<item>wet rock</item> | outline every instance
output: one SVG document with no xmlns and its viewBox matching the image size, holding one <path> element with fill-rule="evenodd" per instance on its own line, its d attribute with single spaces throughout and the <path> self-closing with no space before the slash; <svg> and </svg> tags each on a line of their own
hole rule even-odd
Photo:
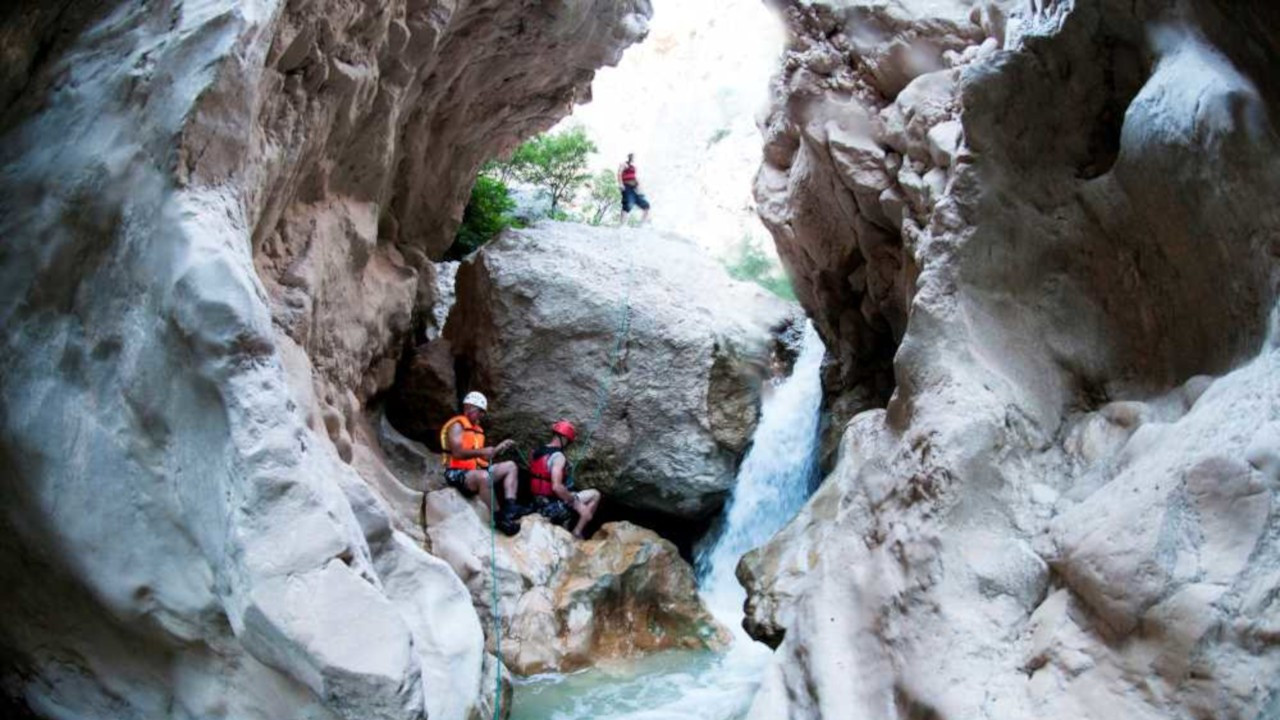
<svg viewBox="0 0 1280 720">
<path fill-rule="evenodd" d="M 415 315 L 426 311 L 431 264 L 450 242 L 475 171 L 483 162 L 563 117 L 599 68 L 645 34 L 649 3 L 575 0 L 529 11 L 523 4 L 482 1 L 117 2 L 19 4 L 1 14 L 0 227 L 5 246 L 0 267 L 0 346 L 8 361 L 0 378 L 1 576 L 6 587 L 3 685 L 40 715 L 52 717 L 158 717 L 468 718 L 482 706 L 483 635 L 466 591 L 454 572 L 411 539 L 417 495 L 388 470 L 366 417 L 368 403 L 388 389 Z"/>
<path fill-rule="evenodd" d="M 519 675 L 575 670 L 626 657 L 669 649 L 718 649 L 729 643 L 729 636 L 704 607 L 698 594 L 691 567 L 680 557 L 674 545 L 653 533 L 626 522 L 607 523 L 588 541 L 576 541 L 569 532 L 537 515 L 523 517 L 518 535 L 493 537 L 486 509 L 479 501 L 468 503 L 455 490 L 447 489 L 427 494 L 426 515 L 433 551 L 448 562 L 465 582 L 489 636 L 490 650 L 500 649 L 505 665 Z M 493 634 L 493 582 L 497 578 L 497 607 L 501 632 L 500 642 Z"/>
<path fill-rule="evenodd" d="M 794 39 L 777 82 L 757 191 L 762 214 L 837 365 L 827 389 L 885 405 L 854 415 L 845 427 L 837 465 L 800 515 L 771 542 L 744 557 L 738 572 L 749 592 L 746 627 L 779 648 L 749 717 L 1139 718 L 1250 717 L 1272 713 L 1274 689 L 1250 679 L 1280 672 L 1273 635 L 1275 564 L 1279 561 L 1272 407 L 1279 400 L 1273 344 L 1280 218 L 1269 199 L 1280 187 L 1274 110 L 1280 93 L 1260 57 L 1280 58 L 1280 13 L 1263 2 L 1130 3 L 781 3 Z M 855 45 L 844 68 L 806 72 L 812 48 L 845 35 Z M 859 163 L 844 162 L 850 142 L 831 128 L 859 137 Z M 891 357 L 894 388 L 882 385 Z"/>
</svg>

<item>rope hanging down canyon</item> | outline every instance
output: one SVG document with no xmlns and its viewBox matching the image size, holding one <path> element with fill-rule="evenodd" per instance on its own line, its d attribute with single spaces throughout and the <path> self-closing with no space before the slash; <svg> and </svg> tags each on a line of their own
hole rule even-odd
<svg viewBox="0 0 1280 720">
<path fill-rule="evenodd" d="M 626 277 L 623 296 L 619 309 L 615 333 L 616 339 L 607 364 L 607 369 L 600 379 L 597 390 L 597 398 L 592 420 L 587 425 L 586 436 L 578 448 L 574 461 L 575 465 L 585 458 L 601 422 L 608 404 L 609 392 L 618 369 L 618 363 L 631 328 L 631 296 L 634 272 L 634 248 L 628 251 Z"/>
<path fill-rule="evenodd" d="M 607 370 L 602 376 L 598 384 L 596 402 L 592 419 L 587 425 L 587 433 L 576 455 L 575 464 L 587 455 L 594 435 L 598 429 L 608 404 L 609 395 L 618 367 L 619 360 L 631 328 L 631 296 L 634 274 L 634 256 L 633 251 L 628 253 L 627 269 L 623 297 L 619 307 L 614 343 L 607 364 Z M 490 501 L 490 537 L 491 609 L 495 647 L 495 657 L 498 663 L 502 661 L 501 640 L 501 627 L 497 583 L 496 534 L 495 491 L 491 469 L 486 469 Z M 502 678 L 501 665 L 495 671 L 495 690 L 493 720 L 497 720 L 501 715 Z M 426 510 L 426 497 L 425 492 L 420 507 L 419 520 L 425 538 L 427 533 Z M 527 463 L 524 453 L 517 448 L 517 453 Z"/>
<path fill-rule="evenodd" d="M 501 687 L 502 672 L 501 629 L 499 613 L 497 584 L 498 580 L 496 558 L 496 521 L 495 512 L 496 499 L 491 468 L 486 468 L 487 480 L 489 488 L 489 501 L 491 532 L 491 574 L 490 578 L 492 610 L 494 629 L 495 653 L 495 692 L 493 720 L 498 720 L 501 716 Z M 483 674 L 483 658 L 482 660 L 482 676 Z"/>
<path fill-rule="evenodd" d="M 631 297 L 634 269 L 634 253 L 629 251 L 623 297 L 620 304 L 615 334 L 616 338 L 610 356 L 606 371 L 598 383 L 596 404 L 592 420 L 587 426 L 587 436 L 580 447 L 575 463 L 585 457 L 590 446 L 593 435 L 599 426 L 608 403 L 608 397 L 621 353 L 630 330 L 631 320 Z M 496 543 L 496 498 L 491 469 L 487 469 L 490 503 L 491 561 L 491 609 L 495 646 L 495 657 L 501 664 L 501 629 L 497 585 Z M 501 715 L 501 665 L 496 670 L 493 720 L 497 720 Z M 527 463 L 524 453 L 517 447 L 517 453 Z M 422 521 L 425 535 L 425 500 Z"/>
</svg>

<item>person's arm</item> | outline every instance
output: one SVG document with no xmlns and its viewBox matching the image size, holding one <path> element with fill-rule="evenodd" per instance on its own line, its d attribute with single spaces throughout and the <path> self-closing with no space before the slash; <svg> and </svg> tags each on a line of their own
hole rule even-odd
<svg viewBox="0 0 1280 720">
<path fill-rule="evenodd" d="M 564 481 L 566 466 L 566 460 L 563 453 L 557 453 L 552 459 L 550 465 L 550 471 L 552 483 L 552 491 L 554 495 L 575 509 L 579 510 L 579 503 L 576 495 L 566 487 Z"/>
<path fill-rule="evenodd" d="M 625 184 L 623 180 L 623 172 L 626 165 L 620 165 L 616 172 L 616 177 L 619 187 L 625 187 Z"/>
<path fill-rule="evenodd" d="M 463 459 L 481 458 L 488 461 L 514 443 L 510 440 L 503 440 L 498 446 L 475 449 L 467 449 L 462 447 L 463 429 L 461 424 L 455 423 L 450 429 L 448 437 L 449 453 L 452 457 Z"/>
</svg>

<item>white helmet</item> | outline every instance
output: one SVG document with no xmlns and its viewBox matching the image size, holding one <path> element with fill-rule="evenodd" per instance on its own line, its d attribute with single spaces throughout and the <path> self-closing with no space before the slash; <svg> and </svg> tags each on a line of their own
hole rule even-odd
<svg viewBox="0 0 1280 720">
<path fill-rule="evenodd" d="M 482 393 L 475 391 L 471 391 L 464 397 L 462 401 L 464 405 L 471 405 L 481 410 L 487 411 L 487 399 Z"/>
</svg>

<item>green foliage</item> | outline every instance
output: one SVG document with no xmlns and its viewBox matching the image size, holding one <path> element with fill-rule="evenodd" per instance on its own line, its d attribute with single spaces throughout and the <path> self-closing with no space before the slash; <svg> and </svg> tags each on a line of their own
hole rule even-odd
<svg viewBox="0 0 1280 720">
<path fill-rule="evenodd" d="M 758 243 L 744 236 L 731 251 L 729 256 L 723 261 L 731 277 L 741 281 L 754 282 L 779 297 L 794 302 L 796 298 L 789 279 L 781 265 L 763 250 Z"/>
<path fill-rule="evenodd" d="M 506 161 L 496 159 L 487 161 L 481 168 L 480 174 L 497 180 L 508 187 L 513 179 L 513 167 L 510 161 Z"/>
<path fill-rule="evenodd" d="M 619 209 L 621 202 L 618 181 L 615 173 L 605 168 L 593 175 L 587 188 L 588 195 L 583 219 L 588 223 L 596 226 L 606 223 L 611 219 L 613 212 Z"/>
<path fill-rule="evenodd" d="M 721 128 L 714 132 L 707 142 L 707 147 L 708 149 L 722 140 L 730 134 L 730 130 L 726 127 L 725 128 Z"/>
<path fill-rule="evenodd" d="M 511 226 L 513 222 L 509 214 L 515 208 L 515 202 L 510 198 L 507 186 L 501 181 L 484 174 L 477 176 L 454 243 L 446 253 L 446 259 L 460 259 L 481 247 L 504 229 Z"/>
<path fill-rule="evenodd" d="M 494 164 L 499 177 L 511 177 L 546 190 L 551 198 L 553 216 L 561 203 L 572 198 L 578 190 L 591 176 L 587 169 L 588 157 L 598 149 L 582 127 L 574 127 L 560 133 L 540 135 L 519 146 L 507 162 Z"/>
</svg>

